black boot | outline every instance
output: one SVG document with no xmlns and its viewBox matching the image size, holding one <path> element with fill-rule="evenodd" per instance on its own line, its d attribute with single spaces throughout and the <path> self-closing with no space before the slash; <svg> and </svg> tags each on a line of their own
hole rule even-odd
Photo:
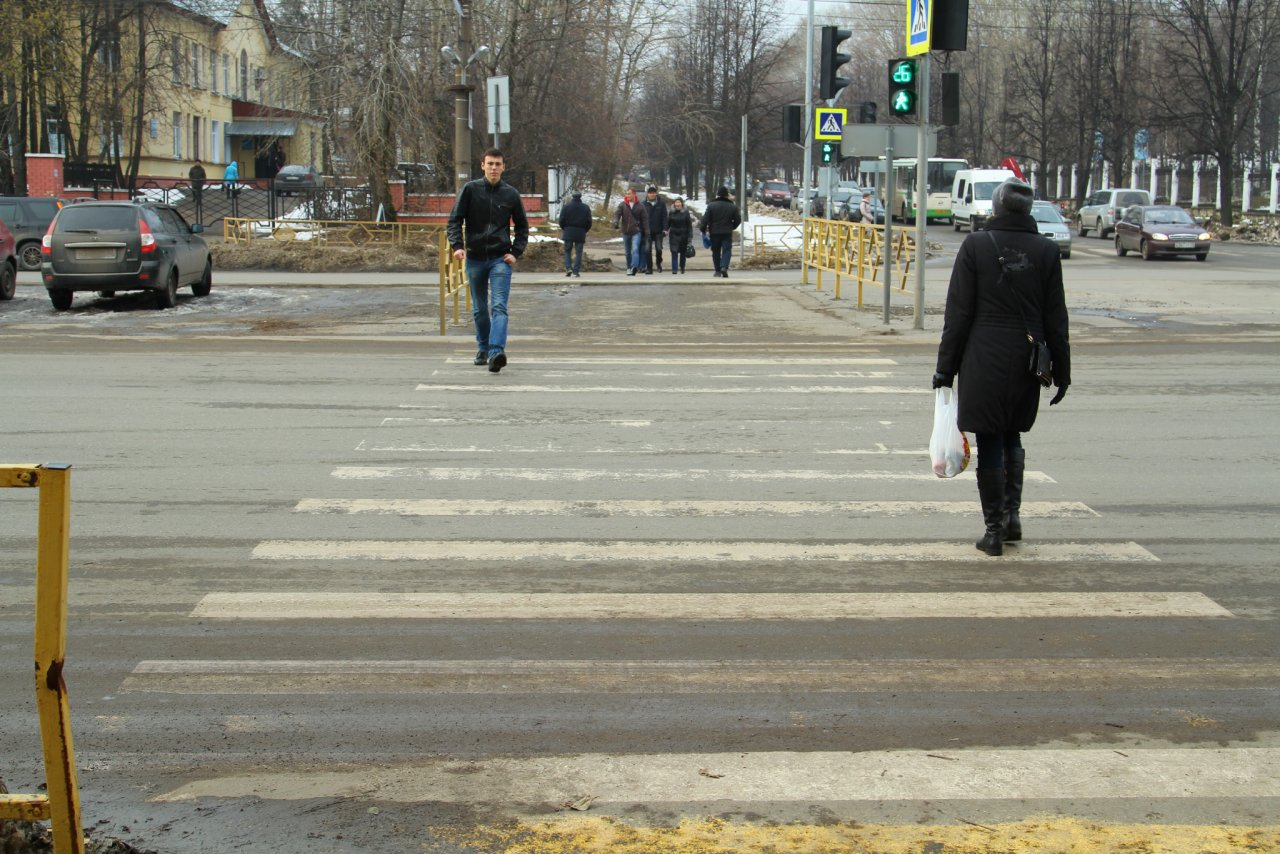
<svg viewBox="0 0 1280 854">
<path fill-rule="evenodd" d="M 1021 501 L 1025 468 L 1025 450 L 1020 448 L 1007 451 L 1005 473 L 1005 489 L 1003 531 L 1003 541 L 1008 542 L 1017 542 L 1023 538 L 1019 513 Z"/>
<path fill-rule="evenodd" d="M 984 536 L 975 543 L 976 547 L 990 556 L 1000 556 L 1003 552 L 1003 524 L 1005 489 L 1005 473 L 1003 469 L 977 469 L 977 477 L 980 500 L 985 526 Z"/>
</svg>

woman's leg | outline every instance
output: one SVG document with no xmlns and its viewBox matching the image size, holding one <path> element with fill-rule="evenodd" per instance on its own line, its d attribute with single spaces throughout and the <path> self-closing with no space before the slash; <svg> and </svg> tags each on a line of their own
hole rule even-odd
<svg viewBox="0 0 1280 854">
<path fill-rule="evenodd" d="M 1022 496 L 1025 467 L 1025 451 L 1022 446 L 1019 433 L 1012 431 L 1005 434 L 1004 448 L 1005 498 L 1003 521 L 1004 542 L 1016 542 L 1022 540 L 1022 529 L 1019 515 Z"/>
<path fill-rule="evenodd" d="M 977 432 L 975 438 L 978 448 L 978 458 L 976 475 L 985 528 L 983 536 L 975 544 L 976 548 L 991 556 L 1000 556 L 1003 552 L 1005 497 L 1005 450 L 1006 434 Z"/>
</svg>

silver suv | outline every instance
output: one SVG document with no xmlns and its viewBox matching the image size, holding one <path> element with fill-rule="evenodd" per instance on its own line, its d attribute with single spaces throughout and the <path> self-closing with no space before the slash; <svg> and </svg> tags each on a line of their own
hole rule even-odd
<svg viewBox="0 0 1280 854">
<path fill-rule="evenodd" d="M 1151 205 L 1151 199 L 1148 190 L 1132 188 L 1110 188 L 1095 192 L 1085 200 L 1078 213 L 1078 234 L 1082 237 L 1092 230 L 1098 238 L 1106 239 L 1114 230 L 1115 224 L 1124 215 L 1125 209 L 1133 205 Z"/>
</svg>

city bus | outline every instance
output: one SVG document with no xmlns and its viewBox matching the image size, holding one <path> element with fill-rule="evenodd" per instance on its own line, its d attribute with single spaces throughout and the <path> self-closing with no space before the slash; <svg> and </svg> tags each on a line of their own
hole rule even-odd
<svg viewBox="0 0 1280 854">
<path fill-rule="evenodd" d="M 969 167 L 966 160 L 954 158 L 928 158 L 927 163 L 927 209 L 926 220 L 939 220 L 952 221 L 951 192 L 956 173 Z M 893 218 L 906 222 L 916 220 L 916 181 L 917 159 L 894 159 L 893 170 L 894 190 Z"/>
</svg>

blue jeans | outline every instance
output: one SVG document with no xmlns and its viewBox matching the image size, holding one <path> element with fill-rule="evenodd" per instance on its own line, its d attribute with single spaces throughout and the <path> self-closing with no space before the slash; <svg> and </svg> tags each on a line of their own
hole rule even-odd
<svg viewBox="0 0 1280 854">
<path fill-rule="evenodd" d="M 574 241 L 564 243 L 564 260 L 566 272 L 580 273 L 584 242 Z M 576 260 L 572 259 L 576 249 Z"/>
<path fill-rule="evenodd" d="M 631 235 L 624 235 L 623 239 L 628 270 L 639 268 L 640 264 L 642 243 L 644 235 L 638 232 Z"/>
<path fill-rule="evenodd" d="M 502 258 L 487 260 L 475 260 L 468 258 L 466 262 L 466 271 L 469 282 L 478 349 L 487 352 L 490 357 L 504 352 L 508 327 L 508 301 L 510 292 L 512 269 Z"/>
<path fill-rule="evenodd" d="M 711 244 L 710 249 L 714 269 L 718 271 L 727 271 L 730 263 L 733 234 L 721 235 L 711 234 L 710 239 Z"/>
</svg>

